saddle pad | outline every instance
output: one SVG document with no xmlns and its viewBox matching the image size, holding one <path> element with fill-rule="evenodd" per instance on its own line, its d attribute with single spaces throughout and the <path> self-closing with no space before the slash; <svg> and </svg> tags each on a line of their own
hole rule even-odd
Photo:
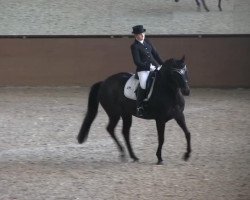
<svg viewBox="0 0 250 200">
<path fill-rule="evenodd" d="M 138 99 L 136 97 L 136 90 L 139 84 L 139 80 L 137 79 L 135 79 L 135 75 L 132 75 L 128 80 L 125 85 L 124 89 L 124 93 L 125 97 L 129 98 L 130 99 L 134 100 Z M 155 80 L 156 79 L 154 79 L 147 97 L 144 101 L 148 101 L 152 93 Z"/>
</svg>

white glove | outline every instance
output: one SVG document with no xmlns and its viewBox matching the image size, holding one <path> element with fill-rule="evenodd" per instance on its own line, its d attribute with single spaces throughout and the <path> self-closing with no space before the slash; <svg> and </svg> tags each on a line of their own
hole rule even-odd
<svg viewBox="0 0 250 200">
<path fill-rule="evenodd" d="M 161 65 L 156 69 L 159 71 L 161 69 L 162 65 Z"/>
<path fill-rule="evenodd" d="M 150 65 L 150 71 L 154 71 L 156 68 L 157 67 L 151 64 Z"/>
</svg>

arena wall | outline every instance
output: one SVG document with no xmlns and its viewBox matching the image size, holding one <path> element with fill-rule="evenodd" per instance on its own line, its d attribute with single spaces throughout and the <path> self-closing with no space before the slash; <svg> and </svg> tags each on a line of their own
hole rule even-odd
<svg viewBox="0 0 250 200">
<path fill-rule="evenodd" d="M 84 86 L 89 86 L 95 82 L 104 79 L 110 75 L 120 72 L 129 72 L 134 73 L 135 69 L 130 52 L 130 46 L 133 41 L 133 37 L 129 36 L 86 36 L 82 37 L 78 36 L 42 37 L 43 36 L 15 37 L 0 37 L 0 86 Z M 250 35 L 213 35 L 157 36 L 149 36 L 164 60 L 172 57 L 179 58 L 185 55 L 189 70 L 190 76 L 190 84 L 194 87 L 250 87 Z"/>
</svg>

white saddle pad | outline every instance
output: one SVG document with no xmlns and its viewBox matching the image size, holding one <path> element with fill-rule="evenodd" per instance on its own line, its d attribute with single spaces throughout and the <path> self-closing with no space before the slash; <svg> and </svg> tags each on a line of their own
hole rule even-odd
<svg viewBox="0 0 250 200">
<path fill-rule="evenodd" d="M 128 80 L 125 85 L 124 89 L 124 93 L 125 97 L 129 98 L 130 99 L 134 100 L 138 99 L 136 97 L 136 92 L 135 92 L 139 84 L 139 80 L 137 79 L 135 79 L 135 75 L 132 75 Z M 150 89 L 150 91 L 147 97 L 144 101 L 148 101 L 152 93 L 154 84 L 155 83 L 155 79 L 154 79 Z"/>
</svg>

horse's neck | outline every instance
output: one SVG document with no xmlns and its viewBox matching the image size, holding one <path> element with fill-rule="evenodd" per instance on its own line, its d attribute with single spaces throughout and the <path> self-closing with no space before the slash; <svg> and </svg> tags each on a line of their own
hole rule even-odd
<svg viewBox="0 0 250 200">
<path fill-rule="evenodd" d="M 174 86 L 176 85 L 172 82 L 171 82 L 170 78 L 166 77 L 163 77 L 163 76 L 159 74 L 157 78 L 157 82 L 156 87 L 160 92 L 164 91 L 164 93 L 172 93 L 173 95 L 177 95 L 179 90 L 180 89 Z"/>
<path fill-rule="evenodd" d="M 159 74 L 158 74 L 155 85 L 154 89 L 155 93 L 155 96 L 157 100 L 159 97 L 163 98 L 165 102 L 173 102 L 169 104 L 170 108 L 172 106 L 178 106 L 183 107 L 185 103 L 184 104 L 184 99 L 182 94 L 180 90 L 181 89 L 175 86 L 177 85 L 173 82 L 171 82 L 171 78 L 169 77 L 163 77 Z M 170 81 L 167 81 L 168 80 Z"/>
</svg>

